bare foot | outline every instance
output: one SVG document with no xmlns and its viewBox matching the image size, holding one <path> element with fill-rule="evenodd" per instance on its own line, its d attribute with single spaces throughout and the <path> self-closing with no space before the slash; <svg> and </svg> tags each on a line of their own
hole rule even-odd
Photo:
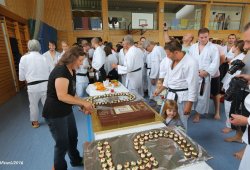
<svg viewBox="0 0 250 170">
<path fill-rule="evenodd" d="M 234 156 L 237 158 L 235 159 L 241 160 L 242 158 L 246 147 L 245 147 L 239 151 L 234 153 Z"/>
<path fill-rule="evenodd" d="M 195 114 L 193 121 L 195 123 L 199 123 L 200 119 L 200 115 L 199 114 Z"/>
<path fill-rule="evenodd" d="M 220 114 L 215 114 L 214 119 L 216 120 L 220 120 Z"/>
<path fill-rule="evenodd" d="M 232 129 L 227 127 L 226 127 L 222 129 L 223 134 L 224 133 L 228 133 L 232 131 Z"/>
<path fill-rule="evenodd" d="M 235 135 L 235 136 L 223 139 L 225 140 L 223 141 L 230 142 L 235 142 L 242 143 L 242 138 L 237 135 Z"/>
</svg>

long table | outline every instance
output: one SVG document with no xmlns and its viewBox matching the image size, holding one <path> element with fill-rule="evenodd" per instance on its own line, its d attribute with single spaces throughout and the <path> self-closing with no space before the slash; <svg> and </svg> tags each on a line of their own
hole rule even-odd
<svg viewBox="0 0 250 170">
<path fill-rule="evenodd" d="M 96 112 L 92 113 L 91 117 L 92 118 L 88 117 L 88 130 L 90 134 L 91 130 L 93 132 L 93 136 L 89 137 L 89 141 L 95 140 L 99 140 L 103 139 L 117 136 L 132 133 L 139 132 L 152 129 L 160 128 L 165 126 L 166 125 L 162 123 L 163 119 L 155 110 L 150 107 L 155 114 L 155 118 L 153 119 L 144 120 L 128 123 L 117 125 L 108 126 L 103 126 L 101 125 Z M 185 168 L 181 167 L 177 169 L 181 170 L 191 170 L 195 169 L 204 170 L 212 170 L 212 168 L 204 161 L 205 162 L 200 162 L 192 164 L 189 166 L 185 166 Z M 96 90 L 94 85 L 90 84 L 87 88 L 87 93 L 91 96 L 101 95 L 110 93 L 110 91 L 101 92 Z M 121 84 L 120 86 L 116 88 L 115 92 L 129 92 L 129 90 Z"/>
</svg>

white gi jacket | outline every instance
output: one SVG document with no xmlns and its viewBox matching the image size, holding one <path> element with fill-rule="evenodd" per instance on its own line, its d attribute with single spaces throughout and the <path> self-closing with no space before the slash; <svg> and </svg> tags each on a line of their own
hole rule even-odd
<svg viewBox="0 0 250 170">
<path fill-rule="evenodd" d="M 105 69 L 107 76 L 108 74 L 112 69 L 112 64 L 118 64 L 118 61 L 116 56 L 114 55 L 116 54 L 111 54 L 105 58 L 105 60 L 104 69 Z"/>
<path fill-rule="evenodd" d="M 169 62 L 173 62 L 167 57 L 166 57 L 161 61 L 160 66 L 160 70 L 159 77 L 160 79 L 164 79 L 164 78 L 166 75 L 168 68 Z"/>
<path fill-rule="evenodd" d="M 92 66 L 95 70 L 99 70 L 105 63 L 105 60 L 106 56 L 105 52 L 102 47 L 98 46 L 95 50 L 93 55 Z"/>
<path fill-rule="evenodd" d="M 148 74 L 151 80 L 152 79 L 157 79 L 159 77 L 160 65 L 161 61 L 166 57 L 166 54 L 164 50 L 161 46 L 157 46 L 155 45 L 152 51 L 147 57 L 147 62 L 148 68 L 151 68 L 149 74 Z"/>
<path fill-rule="evenodd" d="M 143 52 L 138 48 L 134 46 L 131 46 L 125 55 L 124 66 L 118 65 L 118 74 L 127 74 L 126 81 L 126 86 L 129 90 L 132 89 L 142 89 L 142 68 L 144 64 L 143 61 Z M 134 72 L 133 71 L 137 70 L 137 69 L 141 68 L 141 70 Z M 140 94 L 142 92 L 136 91 Z"/>
<path fill-rule="evenodd" d="M 48 51 L 43 54 L 45 57 L 48 64 L 51 69 L 52 67 L 51 72 L 53 70 L 59 59 L 60 55 L 60 53 L 56 51 L 54 58 L 52 57 L 49 51 Z"/>
<path fill-rule="evenodd" d="M 178 96 L 178 103 L 180 103 L 184 101 L 190 101 L 194 102 L 197 100 L 197 96 L 198 92 L 197 93 L 198 79 L 198 65 L 197 61 L 192 58 L 191 56 L 186 53 L 184 57 L 182 59 L 174 68 L 175 69 L 171 69 L 173 61 L 171 60 L 167 63 L 166 67 L 167 69 L 163 84 L 163 86 L 176 90 L 177 89 L 187 89 L 189 90 L 176 92 Z M 172 99 L 172 101 L 175 97 L 175 94 L 172 92 L 168 92 L 167 97 L 167 99 Z"/>
<path fill-rule="evenodd" d="M 19 80 L 22 81 L 27 81 L 27 83 L 43 80 L 48 80 L 51 68 L 49 66 L 47 62 L 45 57 L 38 52 L 29 52 L 29 53 L 25 55 L 22 57 L 21 58 L 19 65 Z M 27 86 L 28 92 L 38 92 L 47 91 L 47 86 L 48 82 L 46 81 L 41 83 L 33 85 L 29 85 Z"/>
</svg>

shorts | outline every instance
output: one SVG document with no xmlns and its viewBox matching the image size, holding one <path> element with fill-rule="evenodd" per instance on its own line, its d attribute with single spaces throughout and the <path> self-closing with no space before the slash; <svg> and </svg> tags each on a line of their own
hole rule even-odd
<svg viewBox="0 0 250 170">
<path fill-rule="evenodd" d="M 215 96 L 219 94 L 220 94 L 220 76 L 218 77 L 212 78 L 211 81 L 211 95 Z"/>
</svg>

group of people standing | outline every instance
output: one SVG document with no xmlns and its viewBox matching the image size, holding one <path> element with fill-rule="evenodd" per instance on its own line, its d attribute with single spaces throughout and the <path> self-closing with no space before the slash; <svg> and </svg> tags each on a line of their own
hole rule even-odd
<svg viewBox="0 0 250 170">
<path fill-rule="evenodd" d="M 27 82 L 30 105 L 30 116 L 33 127 L 39 127 L 38 118 L 38 102 L 41 100 L 44 105 L 43 112 L 43 116 L 48 124 L 52 135 L 56 143 L 55 148 L 55 156 L 54 163 L 55 169 L 67 169 L 67 165 L 64 157 L 68 150 L 72 166 L 82 165 L 82 160 L 76 148 L 77 142 L 77 133 L 74 116 L 72 112 L 72 105 L 77 105 L 81 107 L 86 114 L 93 110 L 92 104 L 82 99 L 82 97 L 87 96 L 86 89 L 90 82 L 100 81 L 101 82 L 108 78 L 113 79 L 118 79 L 132 92 L 144 96 L 146 89 L 150 100 L 156 101 L 158 96 L 163 94 L 165 96 L 161 100 L 167 99 L 179 116 L 180 122 L 187 131 L 188 127 L 187 121 L 192 110 L 196 111 L 193 122 L 197 123 L 200 122 L 201 115 L 209 112 L 209 106 L 210 96 L 213 97 L 215 105 L 215 119 L 220 119 L 220 96 L 221 90 L 226 91 L 230 86 L 230 82 L 233 77 L 240 74 L 250 74 L 250 66 L 248 61 L 249 55 L 245 55 L 243 51 L 250 51 L 250 22 L 245 28 L 245 40 L 236 40 L 236 35 L 232 34 L 228 35 L 228 42 L 227 46 L 220 46 L 209 41 L 209 30 L 206 28 L 201 28 L 198 32 L 198 39 L 197 43 L 192 44 L 194 37 L 191 33 L 183 36 L 182 44 L 177 40 L 168 35 L 168 30 L 164 28 L 165 47 L 160 47 L 156 42 L 150 41 L 143 36 L 136 46 L 132 35 L 126 35 L 122 41 L 122 47 L 117 51 L 113 48 L 112 43 L 103 44 L 101 38 L 93 38 L 90 43 L 84 39 L 80 44 L 74 44 L 70 49 L 66 42 L 62 42 L 63 51 L 61 54 L 56 51 L 56 45 L 53 41 L 49 42 L 49 51 L 41 55 L 39 52 L 41 48 L 38 40 L 29 40 L 28 45 L 29 52 L 22 57 L 19 66 L 19 79 Z M 222 133 L 227 133 L 234 130 L 229 123 L 237 125 L 242 124 L 246 125 L 247 121 L 241 122 L 236 120 L 243 118 L 233 114 L 241 113 L 246 117 L 250 115 L 247 107 L 242 108 L 239 104 L 238 100 L 243 101 L 248 94 L 249 89 L 245 89 L 231 102 L 225 101 L 225 112 L 228 118 Z M 242 60 L 245 64 L 244 68 L 233 75 L 227 73 L 228 68 L 232 67 L 231 63 L 237 59 Z M 226 139 L 226 141 L 241 141 L 245 129 L 236 125 L 236 136 Z M 163 112 L 173 113 L 167 107 L 163 106 Z M 239 157 L 242 156 L 245 150 L 235 154 Z M 168 93 L 162 93 L 165 89 Z"/>
</svg>

